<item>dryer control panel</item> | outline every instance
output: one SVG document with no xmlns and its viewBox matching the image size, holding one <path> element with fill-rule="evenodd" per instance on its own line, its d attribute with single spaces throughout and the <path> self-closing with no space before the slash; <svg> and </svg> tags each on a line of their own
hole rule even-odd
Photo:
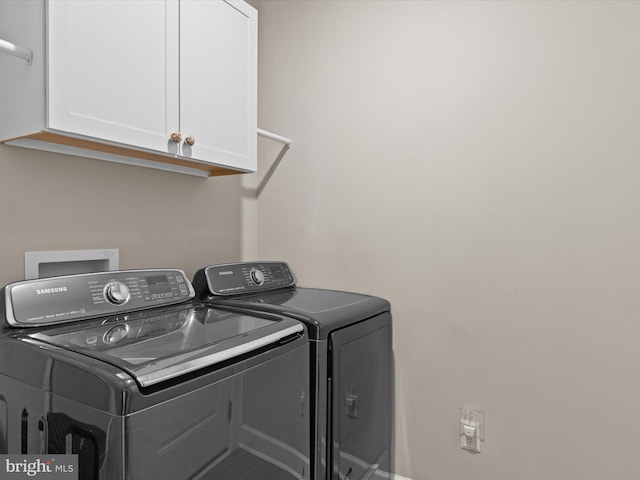
<svg viewBox="0 0 640 480">
<path fill-rule="evenodd" d="M 45 278 L 12 283 L 4 288 L 5 315 L 8 325 L 16 327 L 32 327 L 62 323 L 179 303 L 193 298 L 195 294 L 194 289 L 183 271 L 176 269 L 150 269 L 142 270 L 113 271 Z"/>
<path fill-rule="evenodd" d="M 258 292 L 295 286 L 295 278 L 289 266 L 283 262 L 244 262 L 240 263 L 209 266 L 198 271 L 194 277 L 193 284 L 199 297 L 212 295 L 219 296 L 226 296 Z"/>
</svg>

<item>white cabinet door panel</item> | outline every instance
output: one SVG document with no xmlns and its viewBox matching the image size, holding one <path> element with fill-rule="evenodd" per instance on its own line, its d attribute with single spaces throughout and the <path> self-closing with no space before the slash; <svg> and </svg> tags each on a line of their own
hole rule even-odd
<svg viewBox="0 0 640 480">
<path fill-rule="evenodd" d="M 177 73 L 174 80 L 167 71 L 173 61 L 173 72 L 177 71 L 177 46 L 168 46 L 167 39 L 168 30 L 177 30 L 177 20 L 168 18 L 168 10 L 177 8 L 176 3 L 162 0 L 146 0 L 124 1 L 120 0 L 68 1 L 57 0 L 48 4 L 49 25 L 49 98 L 48 121 L 49 128 L 160 151 L 167 151 L 167 132 L 178 128 L 176 116 L 170 126 L 168 115 L 177 115 Z"/>
<path fill-rule="evenodd" d="M 195 140 L 193 147 L 182 146 L 182 156 L 249 170 L 255 170 L 256 146 L 257 20 L 254 10 L 242 2 L 183 0 L 180 4 L 180 129 L 184 138 L 191 135 Z"/>
</svg>

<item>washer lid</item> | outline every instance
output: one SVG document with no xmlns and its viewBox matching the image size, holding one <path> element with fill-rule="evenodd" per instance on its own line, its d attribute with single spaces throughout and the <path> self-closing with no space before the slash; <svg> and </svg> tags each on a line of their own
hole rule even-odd
<svg viewBox="0 0 640 480">
<path fill-rule="evenodd" d="M 25 330 L 17 337 L 40 341 L 105 361 L 122 369 L 131 375 L 141 387 L 146 387 L 213 365 L 245 355 L 267 346 L 287 341 L 292 337 L 301 336 L 304 329 L 301 323 L 291 319 L 267 314 L 244 314 L 198 305 L 181 305 L 112 317 L 42 329 L 34 333 Z"/>
</svg>

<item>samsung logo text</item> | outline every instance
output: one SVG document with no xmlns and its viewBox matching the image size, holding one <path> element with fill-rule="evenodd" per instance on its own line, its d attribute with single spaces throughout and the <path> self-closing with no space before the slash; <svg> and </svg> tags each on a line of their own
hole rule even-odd
<svg viewBox="0 0 640 480">
<path fill-rule="evenodd" d="M 38 289 L 36 291 L 37 295 L 51 294 L 56 293 L 60 293 L 67 292 L 69 289 L 65 286 L 61 287 L 54 287 L 50 288 Z"/>
</svg>

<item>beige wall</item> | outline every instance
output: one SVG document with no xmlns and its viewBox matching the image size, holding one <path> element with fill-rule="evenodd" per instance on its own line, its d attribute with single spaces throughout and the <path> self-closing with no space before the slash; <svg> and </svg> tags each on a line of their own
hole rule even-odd
<svg viewBox="0 0 640 480">
<path fill-rule="evenodd" d="M 243 191 L 240 176 L 206 179 L 149 169 L 55 154 L 44 153 L 0 144 L 0 198 L 2 202 L 0 213 L 0 285 L 24 278 L 24 251 L 117 248 L 120 252 L 120 268 L 175 267 L 184 269 L 190 277 L 204 264 L 239 260 L 241 256 Z"/>
<path fill-rule="evenodd" d="M 294 138 L 295 142 L 258 199 L 259 257 L 289 260 L 303 285 L 362 291 L 387 297 L 393 304 L 397 371 L 397 473 L 419 480 L 629 480 L 638 478 L 640 459 L 636 446 L 640 401 L 640 132 L 640 2 L 414 1 L 263 1 L 257 2 L 260 15 L 260 127 Z M 458 423 L 459 407 L 470 404 L 486 411 L 486 439 L 478 456 L 459 448 Z M 262 146 L 260 168 L 264 173 L 278 147 Z"/>
</svg>

